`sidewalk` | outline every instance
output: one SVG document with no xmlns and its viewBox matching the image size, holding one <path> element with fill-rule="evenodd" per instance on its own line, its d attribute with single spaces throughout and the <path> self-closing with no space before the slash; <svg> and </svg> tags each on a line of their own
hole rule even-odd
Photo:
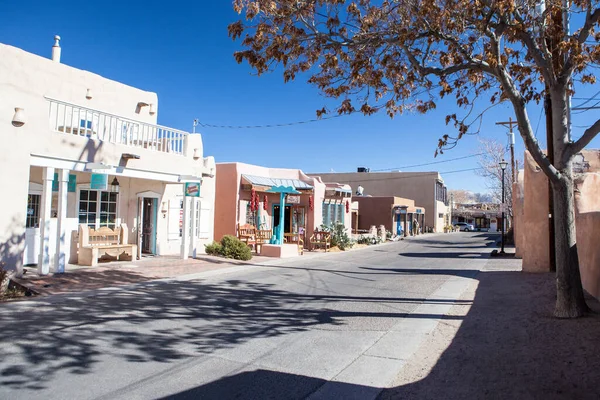
<svg viewBox="0 0 600 400">
<path fill-rule="evenodd" d="M 560 320 L 552 317 L 555 298 L 555 285 L 554 274 L 530 274 L 512 270 L 510 266 L 514 261 L 507 259 L 491 259 L 472 285 L 463 295 L 462 300 L 473 300 L 472 305 L 455 305 L 433 333 L 403 368 L 392 389 L 388 389 L 381 394 L 380 400 L 403 398 L 434 399 L 508 398 L 523 399 L 596 399 L 600 397 L 600 339 L 600 303 L 589 296 L 588 305 L 596 312 L 578 320 Z"/>
<path fill-rule="evenodd" d="M 116 287 L 160 279 L 175 278 L 179 276 L 235 267 L 242 265 L 249 265 L 266 262 L 271 259 L 266 257 L 254 256 L 252 260 L 248 262 L 203 255 L 195 259 L 183 260 L 176 256 L 160 256 L 129 262 L 117 262 L 101 263 L 95 267 L 88 267 L 73 265 L 67 266 L 67 271 L 63 274 L 52 274 L 45 276 L 38 276 L 35 268 L 26 267 L 27 273 L 21 278 L 13 278 L 14 281 L 40 295 L 50 295 L 62 293 L 68 293 L 98 289 L 108 287 Z M 24 297 L 23 300 L 29 300 L 31 297 Z"/>
</svg>

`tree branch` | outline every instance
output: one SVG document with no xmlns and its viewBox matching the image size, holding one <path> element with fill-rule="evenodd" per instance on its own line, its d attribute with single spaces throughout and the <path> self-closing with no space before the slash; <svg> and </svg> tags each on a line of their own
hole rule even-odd
<svg viewBox="0 0 600 400">
<path fill-rule="evenodd" d="M 600 118 L 594 124 L 584 131 L 584 135 L 575 142 L 568 145 L 566 149 L 564 155 L 566 161 L 581 151 L 587 146 L 600 131 Z"/>
</svg>

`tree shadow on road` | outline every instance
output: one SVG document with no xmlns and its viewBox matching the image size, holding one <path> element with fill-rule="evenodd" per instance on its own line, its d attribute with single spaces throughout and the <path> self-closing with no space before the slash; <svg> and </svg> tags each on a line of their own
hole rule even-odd
<svg viewBox="0 0 600 400">
<path fill-rule="evenodd" d="M 97 291 L 93 297 L 85 297 L 78 293 L 48 297 L 26 304 L 13 304 L 0 310 L 0 328 L 6 339 L 0 346 L 0 385 L 17 389 L 43 389 L 49 387 L 57 371 L 76 375 L 92 373 L 103 357 L 110 356 L 133 363 L 156 362 L 168 363 L 233 347 L 255 338 L 265 338 L 301 332 L 320 325 L 329 329 L 363 318 L 394 321 L 406 318 L 438 319 L 442 315 L 403 312 L 404 308 L 393 304 L 416 304 L 421 302 L 444 303 L 452 300 L 425 299 L 402 297 L 372 297 L 308 294 L 279 290 L 275 285 L 235 280 L 231 280 L 216 284 L 199 281 L 158 281 L 148 282 L 117 290 Z M 346 303 L 363 303 L 359 311 L 347 308 Z M 390 303 L 389 308 L 377 306 Z"/>
</svg>

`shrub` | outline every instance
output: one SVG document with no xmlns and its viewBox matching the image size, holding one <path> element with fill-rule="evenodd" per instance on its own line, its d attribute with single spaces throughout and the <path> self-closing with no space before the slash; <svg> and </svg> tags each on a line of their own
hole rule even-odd
<svg viewBox="0 0 600 400">
<path fill-rule="evenodd" d="M 1 261 L 0 262 L 0 295 L 4 293 L 6 291 L 8 284 L 8 272 L 5 268 L 5 263 Z"/>
<path fill-rule="evenodd" d="M 221 255 L 222 249 L 222 245 L 218 242 L 214 241 L 210 244 L 205 245 L 205 250 L 207 254 L 216 256 Z"/>
<path fill-rule="evenodd" d="M 331 246 L 336 246 L 343 251 L 353 246 L 353 241 L 348 235 L 344 224 L 338 223 L 330 228 L 331 234 Z"/>
<path fill-rule="evenodd" d="M 243 242 L 236 237 L 231 235 L 227 235 L 222 238 L 221 242 L 222 250 L 222 255 L 227 258 L 231 258 L 239 260 L 249 260 L 252 258 L 251 249 Z"/>
<path fill-rule="evenodd" d="M 222 256 L 228 258 L 246 261 L 252 258 L 251 248 L 234 236 L 230 235 L 227 235 L 222 238 L 220 243 L 215 241 L 211 244 L 205 245 L 206 253 L 210 255 Z"/>
</svg>

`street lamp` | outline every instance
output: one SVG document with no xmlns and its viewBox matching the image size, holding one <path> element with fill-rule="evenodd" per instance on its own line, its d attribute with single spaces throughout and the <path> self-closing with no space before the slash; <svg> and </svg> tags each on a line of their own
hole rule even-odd
<svg viewBox="0 0 600 400">
<path fill-rule="evenodd" d="M 499 164 L 502 171 L 502 231 L 501 250 L 499 254 L 505 254 L 504 248 L 505 242 L 505 170 L 508 164 L 503 158 L 502 160 Z"/>
</svg>

